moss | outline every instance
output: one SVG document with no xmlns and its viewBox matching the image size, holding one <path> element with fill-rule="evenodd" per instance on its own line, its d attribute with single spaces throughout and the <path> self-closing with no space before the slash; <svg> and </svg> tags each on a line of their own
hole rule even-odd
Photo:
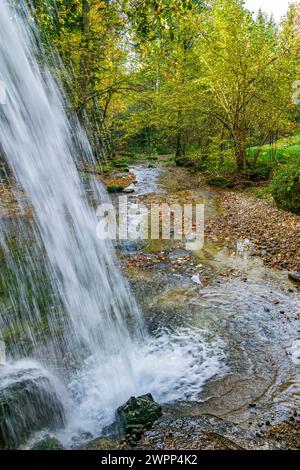
<svg viewBox="0 0 300 470">
<path fill-rule="evenodd" d="M 32 446 L 30 450 L 44 451 L 49 450 L 64 450 L 63 446 L 62 445 L 56 438 L 49 436 L 48 436 L 43 439 L 37 442 Z"/>
<path fill-rule="evenodd" d="M 162 414 L 162 409 L 160 405 L 155 402 L 151 394 L 147 394 L 139 397 L 132 397 L 122 406 L 117 409 L 117 420 L 120 427 L 126 434 L 139 434 L 145 429 L 151 426 L 155 420 L 157 420 Z"/>
<path fill-rule="evenodd" d="M 107 186 L 107 191 L 110 193 L 119 192 L 123 190 L 125 188 L 122 186 L 112 185 L 108 185 L 110 186 Z"/>
<path fill-rule="evenodd" d="M 113 160 L 113 165 L 114 163 L 115 168 L 128 168 L 128 159 L 124 158 L 120 158 Z"/>
<path fill-rule="evenodd" d="M 228 186 L 230 182 L 229 179 L 224 176 L 211 176 L 206 179 L 206 182 L 210 185 L 223 188 L 229 187 Z"/>
<path fill-rule="evenodd" d="M 43 253 L 34 249 L 28 237 L 26 241 L 13 237 L 6 240 L 8 254 L 0 246 L 0 329 L 9 354 L 17 354 L 28 355 L 32 353 L 33 343 L 33 337 L 37 340 L 42 341 L 48 338 L 51 330 L 55 324 L 55 333 L 59 336 L 63 330 L 63 325 L 67 319 L 58 294 L 54 293 L 45 264 Z M 51 316 L 51 329 L 49 320 Z M 52 320 L 55 315 L 55 323 Z"/>
<path fill-rule="evenodd" d="M 54 429 L 64 425 L 65 417 L 63 407 L 57 396 L 55 391 L 47 377 L 37 376 L 35 370 L 28 369 L 24 372 L 18 372 L 11 379 L 11 384 L 5 387 L 0 390 L 0 448 L 5 449 L 14 449 L 27 440 L 31 433 L 46 427 Z M 26 378 L 31 375 L 33 378 Z"/>
</svg>

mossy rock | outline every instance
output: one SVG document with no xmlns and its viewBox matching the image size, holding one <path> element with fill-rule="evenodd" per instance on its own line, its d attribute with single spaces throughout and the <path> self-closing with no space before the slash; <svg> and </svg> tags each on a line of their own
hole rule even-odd
<svg viewBox="0 0 300 470">
<path fill-rule="evenodd" d="M 144 429 L 150 428 L 157 419 L 162 416 L 162 409 L 160 405 L 155 402 L 151 394 L 147 394 L 139 397 L 131 397 L 125 404 L 118 408 L 116 413 L 117 417 L 117 422 L 122 432 L 126 434 L 134 435 L 142 433 Z"/>
<path fill-rule="evenodd" d="M 44 451 L 47 450 L 64 450 L 63 446 L 56 438 L 49 436 L 37 442 L 32 446 L 30 450 Z"/>
<path fill-rule="evenodd" d="M 120 192 L 124 189 L 123 186 L 112 185 L 108 185 L 107 187 L 107 191 L 110 193 Z"/>
<path fill-rule="evenodd" d="M 24 369 L 17 371 L 10 372 L 5 365 L 1 367 L 1 373 L 0 380 L 8 383 L 0 389 L 0 449 L 15 449 L 29 438 L 31 434 L 44 428 L 52 429 L 56 429 L 63 426 L 65 421 L 65 416 L 63 406 L 58 397 L 48 377 L 42 376 L 40 369 Z"/>
</svg>

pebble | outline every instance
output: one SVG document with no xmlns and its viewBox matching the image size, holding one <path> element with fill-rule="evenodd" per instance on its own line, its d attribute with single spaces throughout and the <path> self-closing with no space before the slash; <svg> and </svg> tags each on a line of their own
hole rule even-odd
<svg viewBox="0 0 300 470">
<path fill-rule="evenodd" d="M 192 281 L 199 285 L 202 285 L 202 282 L 201 282 L 199 274 L 195 274 L 197 275 L 193 275 L 191 279 L 192 279 Z"/>
</svg>

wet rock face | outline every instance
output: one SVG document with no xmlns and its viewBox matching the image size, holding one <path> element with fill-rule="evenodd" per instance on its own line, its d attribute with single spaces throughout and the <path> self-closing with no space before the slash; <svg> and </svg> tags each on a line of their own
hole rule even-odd
<svg viewBox="0 0 300 470">
<path fill-rule="evenodd" d="M 293 450 L 300 450 L 300 421 L 296 421 L 295 416 L 288 421 L 271 426 L 266 434 L 269 439 L 273 439 L 283 444 L 286 449 Z M 294 414 L 297 415 L 297 413 Z"/>
<path fill-rule="evenodd" d="M 147 430 L 139 436 L 122 438 L 118 437 L 109 437 L 101 438 L 92 442 L 87 448 L 91 450 L 141 450 L 164 450 L 168 451 L 175 450 L 275 450 L 299 449 L 299 422 L 293 423 L 292 427 L 290 423 L 284 423 L 271 427 L 267 433 L 255 433 L 241 427 L 227 420 L 211 415 L 187 416 L 180 418 L 176 418 L 164 415 L 155 422 L 150 430 Z"/>
<path fill-rule="evenodd" d="M 162 409 L 160 405 L 155 402 L 151 394 L 147 394 L 139 397 L 131 397 L 125 404 L 118 408 L 116 413 L 117 417 L 117 422 L 121 430 L 128 435 L 137 435 L 142 433 L 146 429 L 151 427 L 154 422 L 162 416 Z"/>
<path fill-rule="evenodd" d="M 63 426 L 65 419 L 63 407 L 48 377 L 41 375 L 35 369 L 30 369 L 15 372 L 7 377 L 2 373 L 5 378 L 0 385 L 0 449 L 15 449 L 21 444 L 25 442 L 32 432 L 45 428 L 54 429 Z"/>
<path fill-rule="evenodd" d="M 261 450 L 281 449 L 283 447 L 279 443 L 268 439 L 263 436 L 258 436 L 251 432 L 242 428 L 236 424 L 212 415 L 203 415 L 196 417 L 185 417 L 177 419 L 166 417 L 159 419 L 155 424 L 152 429 L 146 432 L 139 443 L 139 448 L 144 449 L 157 449 L 170 450 L 174 449 L 183 450 Z"/>
</svg>

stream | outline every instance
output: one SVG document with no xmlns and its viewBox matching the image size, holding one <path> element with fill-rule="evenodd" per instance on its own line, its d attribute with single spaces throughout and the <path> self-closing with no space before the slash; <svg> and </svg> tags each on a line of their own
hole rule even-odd
<svg viewBox="0 0 300 470">
<path fill-rule="evenodd" d="M 182 242 L 167 240 L 144 240 L 128 247 L 121 246 L 120 251 L 125 271 L 144 314 L 150 331 L 181 328 L 186 329 L 186 345 L 192 349 L 196 337 L 200 331 L 206 348 L 212 344 L 218 364 L 216 373 L 206 378 L 200 392 L 195 395 L 191 381 L 190 386 L 190 397 L 168 407 L 168 411 L 172 416 L 199 415 L 206 413 L 231 420 L 249 429 L 256 429 L 260 422 L 279 422 L 297 414 L 300 408 L 299 342 L 300 324 L 299 320 L 300 302 L 299 294 L 287 277 L 287 273 L 264 267 L 263 262 L 249 253 L 247 240 L 236 240 L 225 245 L 206 237 L 203 249 L 197 252 L 188 252 Z M 129 196 L 129 204 L 168 201 L 183 203 L 190 199 L 205 205 L 206 220 L 218 214 L 219 208 L 218 201 L 219 195 L 210 189 L 194 187 L 186 178 L 184 170 L 174 168 L 135 166 L 130 169 L 136 178 L 134 193 Z M 210 367 L 209 363 L 204 365 L 203 374 Z M 200 379 L 195 375 L 195 382 Z"/>
<path fill-rule="evenodd" d="M 50 407 L 46 413 L 62 416 L 52 432 L 66 448 L 79 448 L 98 438 L 114 420 L 115 410 L 131 396 L 151 393 L 156 401 L 163 405 L 164 416 L 153 436 L 157 439 L 179 419 L 184 420 L 183 437 L 196 427 L 191 418 L 202 419 L 202 415 L 211 415 L 236 424 L 244 430 L 255 434 L 267 430 L 270 425 L 297 418 L 300 407 L 299 338 L 300 328 L 299 320 L 300 304 L 299 292 L 288 279 L 286 272 L 266 268 L 261 259 L 251 255 L 248 240 L 231 240 L 221 243 L 214 237 L 206 236 L 203 248 L 197 251 L 188 251 L 183 241 L 142 239 L 126 240 L 116 243 L 117 257 L 143 315 L 144 328 L 147 333 L 143 340 L 135 340 L 129 352 L 131 375 L 120 374 L 118 380 L 111 370 L 121 371 L 123 358 L 112 349 L 102 362 L 90 356 L 79 370 L 73 362 L 71 351 L 63 342 L 64 330 L 68 327 L 59 305 L 49 298 L 47 275 L 44 271 L 44 262 L 39 251 L 35 251 L 35 262 L 27 274 L 25 262 L 32 247 L 32 223 L 14 216 L 5 220 L 6 232 L 13 234 L 14 246 L 26 248 L 25 257 L 17 249 L 16 260 L 23 260 L 15 274 L 24 285 L 29 281 L 35 283 L 36 302 L 42 302 L 42 317 L 23 317 L 22 324 L 18 318 L 18 305 L 8 309 L 2 302 L 3 315 L 1 325 L 7 348 L 7 355 L 19 360 L 0 367 L 1 388 L 20 379 L 32 380 L 40 386 L 47 382 L 45 390 L 49 393 Z M 149 204 L 167 202 L 182 204 L 191 202 L 204 204 L 206 222 L 220 212 L 219 194 L 208 188 L 199 186 L 184 169 L 162 166 L 149 168 L 141 164 L 130 168 L 136 180 L 127 195 L 129 208 L 135 208 L 138 203 Z M 146 216 L 142 212 L 128 217 L 129 233 L 133 233 Z M 213 425 L 214 432 L 224 434 L 223 422 L 201 422 L 200 428 Z M 48 433 L 48 427 L 37 431 L 26 444 L 25 449 Z M 40 353 L 41 364 L 31 359 L 33 348 Z M 36 397 L 33 392 L 29 410 L 34 413 Z M 117 206 L 119 193 L 112 194 L 112 203 Z M 254 441 L 246 434 L 242 444 Z M 49 356 L 54 346 L 58 346 L 53 357 Z M 29 404 L 20 402 L 20 408 L 26 409 Z M 20 296 L 18 289 L 10 295 Z M 67 370 L 70 378 L 63 380 Z M 96 207 L 96 199 L 89 202 Z M 45 324 L 45 315 L 49 318 Z"/>
</svg>

